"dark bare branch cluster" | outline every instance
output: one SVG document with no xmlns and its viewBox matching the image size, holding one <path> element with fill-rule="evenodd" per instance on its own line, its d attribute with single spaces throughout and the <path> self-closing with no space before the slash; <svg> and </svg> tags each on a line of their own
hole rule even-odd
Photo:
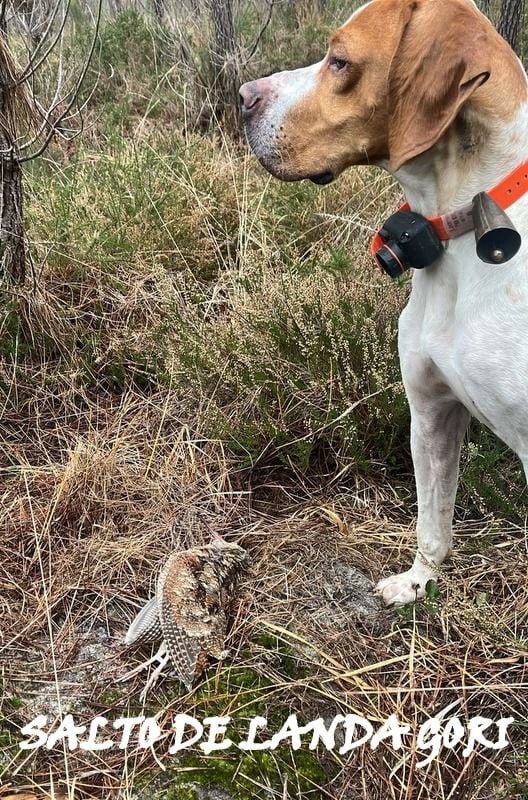
<svg viewBox="0 0 528 800">
<path fill-rule="evenodd" d="M 55 136 L 70 140 L 83 131 L 83 113 L 87 100 L 80 95 L 96 47 L 101 16 L 102 0 L 98 0 L 94 11 L 88 6 L 82 8 L 93 28 L 89 46 L 80 62 L 72 64 L 65 54 L 65 34 L 71 22 L 71 0 L 0 0 L 0 167 L 1 171 L 0 224 L 0 270 L 5 277 L 19 283 L 24 280 L 26 263 L 23 221 L 21 164 L 41 156 Z"/>
</svg>

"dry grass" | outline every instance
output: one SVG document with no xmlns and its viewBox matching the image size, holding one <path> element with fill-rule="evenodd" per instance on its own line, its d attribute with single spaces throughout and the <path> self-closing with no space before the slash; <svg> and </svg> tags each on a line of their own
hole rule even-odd
<svg viewBox="0 0 528 800">
<path fill-rule="evenodd" d="M 359 483 L 347 493 L 321 496 L 313 487 L 284 483 L 249 487 L 230 470 L 219 442 L 206 441 L 185 417 L 186 400 L 169 391 L 163 395 L 122 397 L 119 405 L 94 407 L 83 415 L 74 415 L 75 431 L 65 428 L 65 419 L 48 418 L 18 436 L 19 466 L 4 469 L 1 554 L 3 715 L 16 727 L 41 712 L 56 715 L 72 710 L 83 721 L 107 711 L 110 718 L 137 713 L 141 678 L 123 686 L 115 684 L 135 657 L 118 644 L 142 597 L 148 596 L 156 570 L 173 548 L 209 541 L 213 530 L 240 543 L 251 553 L 252 573 L 242 588 L 241 603 L 231 636 L 232 655 L 224 665 L 212 666 L 194 693 L 180 698 L 178 685 L 165 680 L 151 695 L 146 713 L 159 713 L 162 726 L 181 711 L 201 718 L 212 710 L 242 719 L 257 713 L 289 708 L 305 719 L 353 712 L 379 723 L 393 713 L 416 730 L 424 720 L 457 699 L 462 721 L 481 713 L 494 719 L 510 715 L 526 722 L 528 680 L 526 634 L 528 617 L 527 554 L 526 531 L 479 522 L 458 528 L 455 555 L 441 580 L 442 596 L 436 609 L 420 605 L 402 616 L 375 607 L 360 616 L 350 614 L 350 589 L 337 588 L 335 564 L 359 568 L 373 580 L 410 560 L 413 548 L 412 525 L 386 493 Z M 502 752 L 480 751 L 467 760 L 445 750 L 428 772 L 414 768 L 419 756 L 411 747 L 396 754 L 388 747 L 362 748 L 349 758 L 319 754 L 330 778 L 313 796 L 337 798 L 519 798 L 511 782 L 512 768 L 520 773 L 526 742 L 526 724 L 515 727 L 510 748 Z M 38 755 L 16 752 L 16 735 L 4 754 L 10 780 L 33 789 L 54 786 L 70 798 L 133 797 L 133 787 L 161 772 L 150 750 L 99 754 L 38 751 Z M 276 766 L 269 771 L 270 795 L 255 787 L 255 796 L 277 796 L 276 779 L 286 769 L 278 749 Z M 155 756 L 165 766 L 175 766 L 163 741 Z M 213 757 L 201 763 L 213 785 L 218 764 Z M 290 783 L 288 797 L 309 797 Z M 236 677 L 250 672 L 253 682 L 247 687 Z M 2 443 L 13 453 L 13 440 Z"/>
</svg>

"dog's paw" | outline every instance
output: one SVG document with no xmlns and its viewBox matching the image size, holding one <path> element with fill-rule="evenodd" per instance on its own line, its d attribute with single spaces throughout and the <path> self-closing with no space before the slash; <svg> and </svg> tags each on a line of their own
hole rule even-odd
<svg viewBox="0 0 528 800">
<path fill-rule="evenodd" d="M 433 572 L 426 574 L 419 574 L 413 569 L 406 572 L 383 579 L 376 585 L 376 593 L 381 596 L 382 601 L 387 605 L 400 606 L 412 602 L 425 596 L 425 587 L 428 580 L 434 576 Z"/>
</svg>

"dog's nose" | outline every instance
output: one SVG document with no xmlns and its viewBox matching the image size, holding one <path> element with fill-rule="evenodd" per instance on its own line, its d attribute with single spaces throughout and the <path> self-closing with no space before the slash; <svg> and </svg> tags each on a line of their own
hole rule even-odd
<svg viewBox="0 0 528 800">
<path fill-rule="evenodd" d="M 239 88 L 240 96 L 241 110 L 244 117 L 246 118 L 255 113 L 258 108 L 263 104 L 264 94 L 259 81 L 253 81 L 244 84 Z"/>
</svg>

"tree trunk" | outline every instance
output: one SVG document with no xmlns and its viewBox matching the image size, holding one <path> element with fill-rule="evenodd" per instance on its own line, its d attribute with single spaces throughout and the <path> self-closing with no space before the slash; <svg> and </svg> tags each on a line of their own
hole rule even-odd
<svg viewBox="0 0 528 800">
<path fill-rule="evenodd" d="M 233 0 L 207 0 L 211 15 L 213 26 L 213 40 L 211 44 L 211 61 L 213 69 L 213 94 L 216 116 L 224 119 L 226 123 L 238 129 L 240 121 L 238 92 L 240 81 L 240 77 L 234 28 L 233 7 Z"/>
<path fill-rule="evenodd" d="M 20 91 L 16 83 L 16 68 L 6 44 L 4 35 L 0 34 L 0 279 L 22 284 L 25 278 L 26 256 L 22 206 L 22 172 L 17 144 L 17 125 L 19 104 L 17 100 Z"/>
<path fill-rule="evenodd" d="M 3 152 L 0 160 L 1 180 L 0 215 L 0 260 L 2 277 L 14 283 L 20 284 L 24 283 L 26 259 L 22 201 L 22 173 L 21 166 L 14 149 L 10 147 L 5 135 L 0 133 L 0 147 Z"/>
<path fill-rule="evenodd" d="M 165 9 L 164 0 L 153 0 L 153 6 L 155 15 L 159 22 L 162 21 L 165 13 Z"/>
<path fill-rule="evenodd" d="M 498 29 L 499 33 L 502 35 L 512 48 L 516 49 L 518 42 L 523 6 L 523 0 L 502 0 Z"/>
</svg>

